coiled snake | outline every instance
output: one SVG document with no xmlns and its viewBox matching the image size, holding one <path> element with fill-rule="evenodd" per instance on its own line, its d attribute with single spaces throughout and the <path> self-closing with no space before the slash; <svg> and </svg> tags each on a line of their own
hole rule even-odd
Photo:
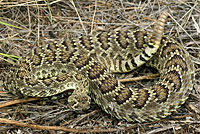
<svg viewBox="0 0 200 134">
<path fill-rule="evenodd" d="M 69 104 L 75 109 L 88 109 L 91 102 L 90 95 L 94 100 L 103 110 L 119 119 L 124 119 L 128 121 L 137 121 L 141 122 L 157 120 L 165 117 L 169 115 L 183 104 L 188 97 L 193 87 L 194 75 L 194 66 L 187 51 L 177 42 L 170 38 L 162 36 L 165 22 L 168 15 L 165 11 L 159 17 L 158 22 L 155 26 L 153 33 L 150 33 L 143 30 L 129 31 L 131 30 L 119 31 L 113 31 L 101 32 L 95 35 L 81 36 L 77 39 L 72 39 L 68 38 L 58 42 L 50 43 L 32 50 L 30 54 L 18 60 L 18 62 L 5 77 L 4 84 L 4 88 L 17 95 L 41 97 L 51 96 L 65 91 L 70 89 L 74 89 L 73 93 L 68 99 Z M 158 69 L 161 75 L 159 80 L 151 87 L 144 88 L 140 89 L 127 87 L 115 79 L 112 73 L 121 72 L 119 73 L 129 72 L 147 62 L 148 62 L 156 68 Z"/>
</svg>

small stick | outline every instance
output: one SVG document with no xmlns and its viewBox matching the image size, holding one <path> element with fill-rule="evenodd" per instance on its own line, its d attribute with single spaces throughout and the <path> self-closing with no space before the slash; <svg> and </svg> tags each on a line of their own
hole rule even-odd
<svg viewBox="0 0 200 134">
<path fill-rule="evenodd" d="M 117 129 L 111 129 L 113 128 L 105 129 L 98 128 L 90 129 L 79 129 L 67 128 L 63 126 L 46 126 L 31 124 L 21 122 L 13 120 L 3 119 L 5 118 L 0 118 L 0 123 L 10 124 L 22 127 L 28 127 L 33 129 L 44 130 L 57 130 L 70 132 L 75 133 L 100 133 L 111 132 L 115 132 L 119 130 Z"/>
<path fill-rule="evenodd" d="M 7 107 L 8 106 L 17 104 L 27 102 L 38 100 L 41 98 L 35 97 L 34 98 L 30 98 L 20 99 L 10 101 L 2 103 L 0 103 L 0 108 Z"/>
<path fill-rule="evenodd" d="M 126 83 L 136 81 L 147 79 L 153 79 L 159 77 L 159 74 L 153 74 L 151 75 L 143 76 L 131 78 L 122 79 L 118 80 L 118 81 L 122 83 Z"/>
</svg>

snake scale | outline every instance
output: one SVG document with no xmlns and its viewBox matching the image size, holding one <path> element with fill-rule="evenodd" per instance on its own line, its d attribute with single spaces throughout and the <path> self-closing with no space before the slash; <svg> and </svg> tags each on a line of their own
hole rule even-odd
<svg viewBox="0 0 200 134">
<path fill-rule="evenodd" d="M 92 36 L 93 35 L 83 35 L 76 39 L 68 38 L 55 42 L 49 43 L 39 47 L 33 48 L 29 55 L 19 59 L 17 63 L 5 77 L 4 84 L 4 88 L 16 95 L 23 96 L 45 97 L 55 95 L 70 89 L 74 90 L 68 101 L 72 108 L 81 110 L 88 109 L 90 105 L 91 96 L 98 105 L 106 112 L 119 119 L 124 119 L 129 122 L 134 121 L 142 122 L 158 120 L 169 115 L 182 105 L 188 97 L 193 87 L 194 77 L 194 66 L 189 56 L 189 54 L 179 43 L 168 37 L 163 36 L 164 29 L 164 25 L 168 15 L 167 12 L 163 12 L 160 16 L 156 24 L 152 33 L 142 30 L 137 30 L 133 31 L 129 30 L 119 31 L 104 31 Z M 147 62 L 156 68 L 157 68 L 161 75 L 158 81 L 153 86 L 144 88 L 134 88 L 128 87 L 116 80 L 113 73 L 124 73 L 129 72 Z"/>
</svg>

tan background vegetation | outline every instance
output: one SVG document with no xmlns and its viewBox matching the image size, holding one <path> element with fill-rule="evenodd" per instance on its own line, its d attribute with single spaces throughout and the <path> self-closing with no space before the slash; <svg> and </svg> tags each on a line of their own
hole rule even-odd
<svg viewBox="0 0 200 134">
<path fill-rule="evenodd" d="M 197 74 L 193 92 L 190 98 L 184 106 L 171 116 L 158 122 L 144 123 L 130 123 L 118 120 L 105 113 L 97 106 L 94 103 L 89 110 L 84 112 L 76 112 L 69 109 L 66 98 L 62 98 L 57 100 L 42 100 L 23 103 L 15 105 L 3 106 L 0 109 L 0 133 L 62 133 L 67 130 L 70 133 L 78 132 L 119 133 L 182 133 L 200 133 L 200 114 L 199 91 L 200 87 L 199 74 L 200 56 L 199 52 L 200 46 L 200 0 L 73 0 L 69 1 L 65 0 L 4 0 L 0 0 L 0 52 L 4 54 L 10 54 L 21 57 L 28 53 L 33 48 L 51 40 L 58 40 L 64 37 L 77 37 L 82 34 L 94 34 L 99 31 L 107 30 L 134 29 L 138 28 L 151 31 L 160 13 L 165 10 L 170 14 L 169 19 L 166 25 L 165 34 L 174 38 L 183 45 L 191 55 L 197 69 L 196 74 Z M 13 97 L 0 91 L 0 104 L 13 100 Z M 10 64 L 2 60 L 2 64 Z M 7 119 L 14 121 L 10 123 Z M 55 131 L 57 130 L 64 130 L 62 131 Z M 37 125 L 34 126 L 29 124 Z"/>
</svg>

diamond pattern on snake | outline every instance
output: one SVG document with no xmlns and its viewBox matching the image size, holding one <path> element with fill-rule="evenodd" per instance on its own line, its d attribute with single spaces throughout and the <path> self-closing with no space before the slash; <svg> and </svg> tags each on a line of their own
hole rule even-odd
<svg viewBox="0 0 200 134">
<path fill-rule="evenodd" d="M 27 55 L 19 59 L 17 63 L 5 77 L 4 84 L 4 88 L 13 94 L 20 96 L 45 97 L 52 96 L 70 89 L 74 90 L 72 94 L 68 99 L 69 104 L 75 109 L 81 110 L 88 109 L 90 105 L 91 97 L 106 112 L 119 119 L 123 119 L 129 122 L 135 121 L 144 122 L 158 120 L 169 115 L 182 105 L 188 97 L 193 87 L 194 77 L 194 65 L 188 53 L 181 45 L 171 38 L 163 36 L 164 26 L 168 13 L 164 11 L 160 16 L 156 24 L 152 33 L 142 30 L 109 31 L 101 32 L 95 35 L 81 36 L 77 39 L 67 38 L 57 42 L 51 43 L 35 48 Z M 129 72 L 139 67 L 147 62 L 156 68 L 160 73 L 160 78 L 152 87 L 142 88 L 133 88 L 127 87 L 115 79 L 113 73 L 122 73 Z"/>
</svg>

